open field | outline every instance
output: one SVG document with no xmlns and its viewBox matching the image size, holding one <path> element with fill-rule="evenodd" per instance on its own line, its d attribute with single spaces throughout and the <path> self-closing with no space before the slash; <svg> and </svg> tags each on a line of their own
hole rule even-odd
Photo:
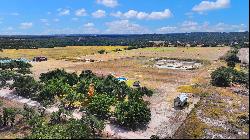
<svg viewBox="0 0 250 140">
<path fill-rule="evenodd" d="M 125 133 L 133 135 L 133 134 L 142 136 L 148 138 L 152 135 L 157 135 L 163 138 L 173 137 L 177 130 L 178 130 L 177 137 L 183 134 L 178 129 L 189 115 L 190 111 L 201 102 L 199 94 L 194 94 L 192 91 L 198 92 L 203 90 L 194 90 L 190 88 L 187 90 L 192 92 L 189 95 L 189 106 L 182 110 L 178 110 L 173 107 L 174 98 L 182 91 L 184 92 L 189 86 L 181 87 L 184 85 L 189 85 L 197 82 L 207 84 L 209 81 L 209 76 L 210 72 L 220 66 L 225 64 L 217 61 L 220 57 L 226 53 L 230 48 L 225 47 L 205 48 L 195 47 L 197 48 L 168 48 L 147 48 L 132 50 L 126 50 L 119 52 L 111 52 L 107 54 L 94 54 L 82 52 L 82 53 L 75 51 L 73 56 L 70 52 L 67 56 L 65 52 L 66 57 L 71 58 L 66 60 L 56 60 L 55 57 L 49 57 L 49 61 L 41 62 L 32 62 L 33 67 L 32 71 L 37 80 L 40 74 L 57 68 L 63 68 L 69 72 L 75 72 L 79 74 L 83 70 L 91 70 L 99 75 L 103 75 L 114 74 L 118 76 L 124 76 L 129 79 L 128 83 L 139 80 L 143 86 L 144 85 L 154 90 L 155 92 L 153 96 L 144 99 L 150 102 L 151 116 L 151 121 L 149 122 L 148 129 L 132 132 L 123 132 Z M 158 58 L 163 57 L 185 59 L 193 59 L 209 61 L 211 63 L 206 63 L 199 69 L 190 71 L 184 70 L 160 69 L 153 66 L 152 58 Z M 81 62 L 80 59 L 88 59 L 101 60 L 96 62 Z M 204 116 L 197 116 L 200 117 L 200 121 L 204 121 Z M 206 109 L 204 104 L 199 110 Z M 220 90 L 217 93 L 225 93 Z M 33 52 L 26 51 L 28 54 Z M 53 49 L 51 49 L 51 55 L 52 54 Z M 6 51 L 2 52 L 6 54 Z M 56 58 L 60 58 L 57 55 Z M 184 128 L 188 129 L 188 126 Z"/>
<path fill-rule="evenodd" d="M 70 58 L 79 56 L 83 56 L 87 55 L 94 54 L 98 53 L 98 51 L 103 49 L 104 50 L 107 52 L 110 52 L 116 49 L 123 49 L 127 47 L 121 46 L 71 46 L 69 47 L 62 47 L 48 48 L 30 49 L 21 49 L 17 50 L 13 49 L 6 49 L 2 51 L 4 52 L 0 52 L 0 55 L 1 57 L 18 58 L 22 57 L 27 59 L 31 59 L 36 56 L 45 56 L 51 59 L 51 58 L 56 59 Z"/>
</svg>

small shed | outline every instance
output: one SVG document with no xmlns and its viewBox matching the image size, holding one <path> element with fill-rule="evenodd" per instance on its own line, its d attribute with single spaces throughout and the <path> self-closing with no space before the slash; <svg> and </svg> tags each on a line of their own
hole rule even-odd
<svg viewBox="0 0 250 140">
<path fill-rule="evenodd" d="M 182 93 L 178 95 L 174 100 L 174 106 L 177 107 L 182 107 L 186 104 L 187 104 L 188 97 L 186 93 Z"/>
<path fill-rule="evenodd" d="M 133 84 L 134 87 L 140 87 L 140 82 L 139 81 L 135 81 Z"/>
</svg>

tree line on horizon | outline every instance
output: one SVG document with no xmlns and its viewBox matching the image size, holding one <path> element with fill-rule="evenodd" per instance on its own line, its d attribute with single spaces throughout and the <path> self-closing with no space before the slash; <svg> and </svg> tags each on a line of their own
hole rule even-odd
<svg viewBox="0 0 250 140">
<path fill-rule="evenodd" d="M 129 49 L 132 49 L 148 47 L 153 47 L 157 45 L 151 41 L 161 41 L 165 43 L 159 43 L 158 46 L 166 46 L 164 47 L 173 46 L 175 47 L 180 46 L 184 46 L 188 45 L 192 47 L 199 45 L 203 47 L 215 47 L 219 45 L 230 46 L 239 46 L 243 48 L 248 47 L 249 37 L 249 32 L 232 32 L 228 33 L 222 32 L 195 32 L 193 33 L 183 33 L 161 34 L 153 34 L 131 35 L 62 35 L 40 36 L 31 36 L 33 35 L 25 36 L 0 36 L 0 50 L 7 49 L 26 49 L 49 48 L 57 47 L 74 46 L 129 46 Z"/>
</svg>

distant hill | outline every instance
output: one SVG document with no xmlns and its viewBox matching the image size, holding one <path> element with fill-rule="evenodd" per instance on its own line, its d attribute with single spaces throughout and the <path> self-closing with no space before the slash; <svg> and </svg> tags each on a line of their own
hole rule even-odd
<svg viewBox="0 0 250 140">
<path fill-rule="evenodd" d="M 249 32 L 228 32 L 230 33 L 224 32 L 195 32 L 191 33 L 182 33 L 160 34 L 132 34 L 128 35 L 126 34 L 122 35 L 112 34 L 108 35 L 100 34 L 101 35 L 95 34 L 90 35 L 88 34 L 75 34 L 47 35 L 4 35 L 0 36 L 0 49 L 10 49 L 33 48 L 46 48 L 70 46 L 103 46 L 110 45 L 129 46 L 142 47 L 146 46 L 147 47 L 152 46 L 152 42 L 157 41 L 162 41 L 169 45 L 170 44 L 174 46 L 186 45 L 189 44 L 190 46 L 203 45 L 201 46 L 214 47 L 220 45 L 230 46 L 237 45 L 241 47 L 248 47 L 249 37 Z"/>
</svg>

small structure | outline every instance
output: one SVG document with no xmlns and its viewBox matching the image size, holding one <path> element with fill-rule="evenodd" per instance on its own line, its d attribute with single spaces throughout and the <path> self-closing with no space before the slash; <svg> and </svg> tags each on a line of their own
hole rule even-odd
<svg viewBox="0 0 250 140">
<path fill-rule="evenodd" d="M 35 57 L 34 56 L 33 61 L 39 62 L 43 61 L 47 61 L 48 60 L 47 57 L 41 56 L 37 57 Z"/>
<path fill-rule="evenodd" d="M 133 84 L 133 86 L 139 88 L 140 86 L 140 82 L 139 81 L 135 81 Z"/>
<path fill-rule="evenodd" d="M 174 107 L 182 107 L 186 104 L 187 104 L 188 97 L 186 93 L 181 93 L 181 94 L 177 96 L 174 100 Z"/>
</svg>

